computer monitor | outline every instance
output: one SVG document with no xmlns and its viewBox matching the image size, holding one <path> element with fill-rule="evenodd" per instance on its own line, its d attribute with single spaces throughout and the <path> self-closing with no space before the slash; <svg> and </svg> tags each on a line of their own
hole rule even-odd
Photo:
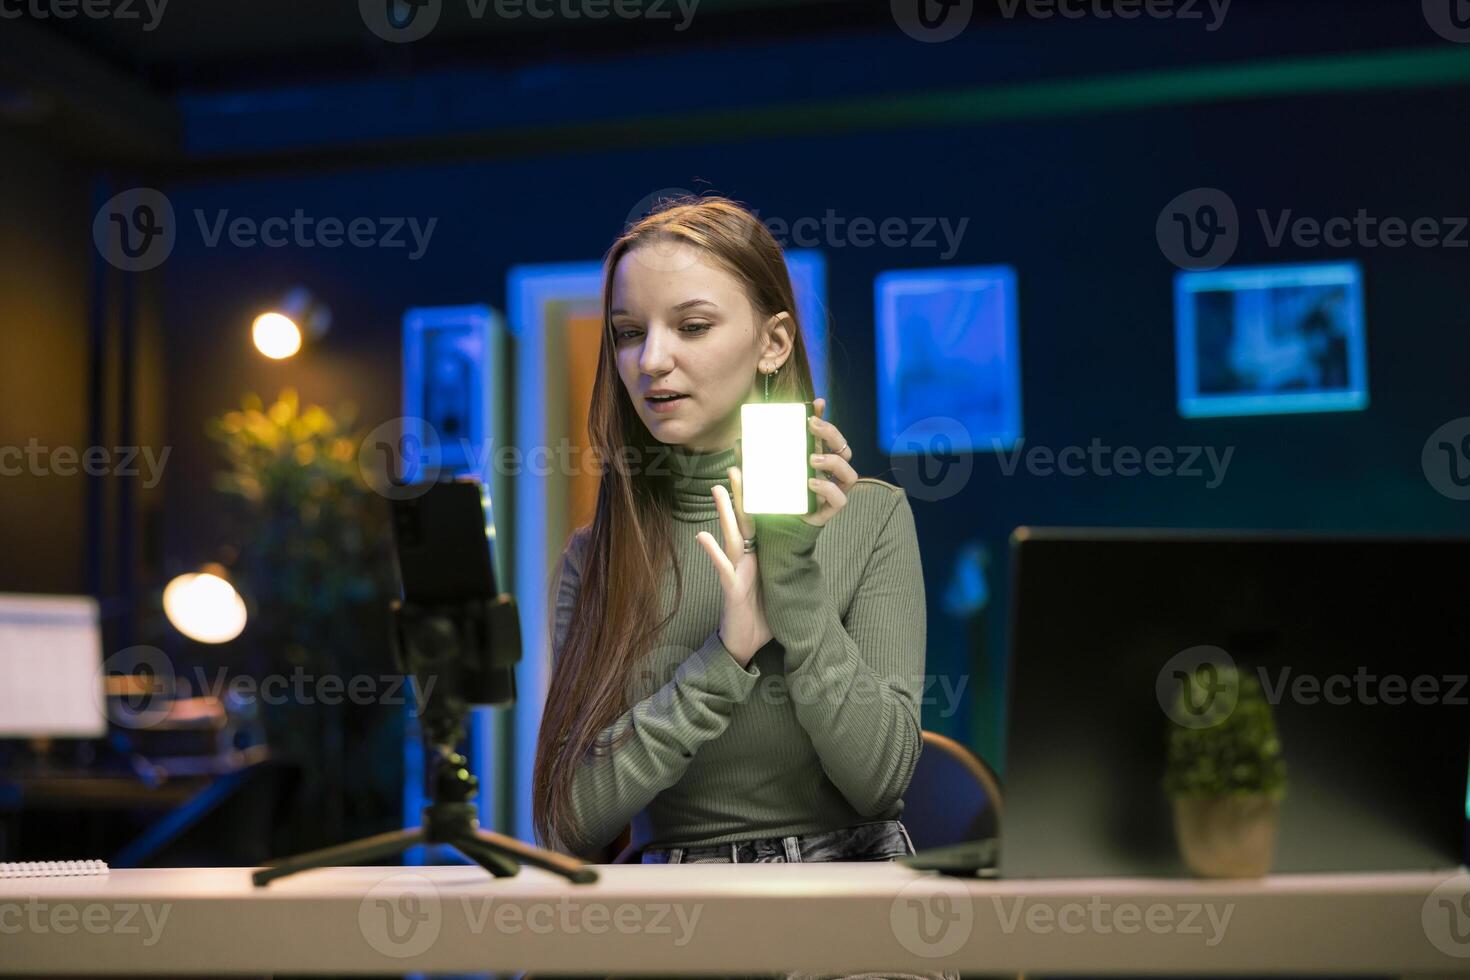
<svg viewBox="0 0 1470 980">
<path fill-rule="evenodd" d="M 79 596 L 0 594 L 0 737 L 15 738 L 44 737 L 95 738 L 107 733 L 102 671 L 102 646 L 99 605 L 94 598 Z"/>
<path fill-rule="evenodd" d="M 1258 533 L 1040 529 L 1022 527 L 1013 532 L 1005 818 L 1001 843 L 1000 874 L 1009 877 L 1183 874 L 1163 781 L 1169 720 L 1164 707 L 1170 660 L 1198 645 L 1218 646 L 1241 669 L 1255 674 L 1272 706 L 1286 762 L 1286 794 L 1281 803 L 1275 872 L 1450 869 L 1464 861 L 1470 738 L 1470 616 L 1470 539 L 1402 539 Z"/>
</svg>

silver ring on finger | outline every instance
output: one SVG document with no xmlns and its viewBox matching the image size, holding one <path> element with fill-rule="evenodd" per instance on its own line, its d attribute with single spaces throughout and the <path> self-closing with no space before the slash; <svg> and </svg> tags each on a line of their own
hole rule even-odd
<svg viewBox="0 0 1470 980">
<path fill-rule="evenodd" d="M 743 553 L 751 553 L 756 551 L 756 538 L 754 536 L 747 538 L 743 538 Z"/>
</svg>

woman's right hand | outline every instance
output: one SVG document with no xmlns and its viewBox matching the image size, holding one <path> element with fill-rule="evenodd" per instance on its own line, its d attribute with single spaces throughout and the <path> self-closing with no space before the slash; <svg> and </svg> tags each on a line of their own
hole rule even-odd
<svg viewBox="0 0 1470 980">
<path fill-rule="evenodd" d="M 719 630 L 721 640 L 743 669 L 754 655 L 773 638 L 763 608 L 756 552 L 744 553 L 743 539 L 755 536 L 754 522 L 743 512 L 743 483 L 740 469 L 732 466 L 728 471 L 735 496 L 734 502 L 722 484 L 712 488 L 724 540 L 722 548 L 709 532 L 701 531 L 696 537 L 715 565 L 724 595 Z"/>
</svg>

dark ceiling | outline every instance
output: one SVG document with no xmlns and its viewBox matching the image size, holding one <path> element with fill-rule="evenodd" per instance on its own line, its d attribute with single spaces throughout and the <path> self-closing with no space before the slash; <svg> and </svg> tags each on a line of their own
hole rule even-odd
<svg viewBox="0 0 1470 980">
<path fill-rule="evenodd" d="M 896 92 L 910 92 L 943 57 L 962 69 L 967 86 L 1185 67 L 1192 68 L 1389 49 L 1423 51 L 1435 58 L 1456 47 L 1431 31 L 1417 3 L 1364 0 L 1190 0 L 1196 10 L 1229 4 L 1228 28 L 1180 29 L 1158 18 L 1138 20 L 1139 0 L 1065 0 L 1070 13 L 1058 15 L 1061 0 L 965 0 L 235 0 L 0 0 L 0 137 L 12 129 L 32 132 L 85 157 L 114 161 L 180 159 L 186 153 L 180 94 L 278 92 L 289 102 L 292 86 L 383 78 L 393 81 L 461 68 L 508 70 L 572 61 L 622 60 L 645 54 L 688 54 L 671 77 L 650 76 L 673 92 L 733 87 L 728 78 L 697 75 L 701 51 L 721 51 L 725 65 L 742 44 L 763 45 L 763 58 L 780 60 L 786 47 L 762 42 L 801 41 L 781 73 L 814 78 L 859 46 L 845 42 L 903 35 L 896 18 L 955 6 L 983 30 L 966 30 L 965 45 L 922 53 L 899 64 L 875 63 L 861 68 Z M 438 13 L 432 31 L 412 43 L 391 43 L 368 27 L 394 5 L 427 4 Z M 630 91 L 627 114 L 635 115 L 667 93 Z M 597 9 L 622 10 L 624 16 L 589 17 Z M 110 17 L 84 16 L 87 9 L 111 11 Z M 1113 12 L 1127 3 L 1132 18 Z M 915 42 L 908 53 L 932 47 Z"/>
<path fill-rule="evenodd" d="M 565 56 L 619 56 L 643 50 L 894 27 L 887 0 L 623 0 L 657 16 L 588 18 L 563 16 L 571 0 L 441 0 L 439 19 L 429 36 L 408 44 L 390 44 L 371 33 L 355 0 L 252 0 L 236 3 L 167 0 L 153 30 L 143 29 L 152 20 L 146 0 L 109 0 L 127 6 L 135 18 L 48 18 L 32 22 L 101 62 L 143 81 L 156 92 L 255 86 L 460 64 L 515 64 Z M 528 5 L 553 17 L 496 16 L 497 3 Z M 577 9 L 589 9 L 589 0 L 577 0 Z M 395 0 L 362 0 L 383 5 Z M 616 0 L 601 0 L 611 10 Z"/>
<path fill-rule="evenodd" d="M 1017 15 L 1016 0 L 701 0 L 236 0 L 0 0 L 0 78 L 10 75 L 4 57 L 38 35 L 165 96 L 181 91 L 267 88 L 301 82 L 458 66 L 509 67 L 561 58 L 613 58 L 646 52 L 753 41 L 895 31 L 896 4 L 921 4 L 931 15 L 951 7 L 966 11 L 970 24 L 1021 21 L 1051 33 L 1083 22 L 1139 23 L 1108 11 L 1125 4 L 1136 10 L 1140 0 L 1034 0 L 1032 5 L 1048 14 Z M 1279 50 L 1270 34 L 1297 35 L 1286 47 L 1377 46 L 1386 21 L 1407 26 L 1409 33 L 1388 43 L 1443 43 L 1426 29 L 1416 3 L 1400 2 L 1416 9 L 1405 17 L 1383 18 L 1387 0 L 1161 0 L 1163 7 L 1213 8 L 1223 3 L 1230 16 L 1229 28 L 1200 38 Z M 401 11 L 411 3 L 437 10 L 437 22 L 428 36 L 410 43 L 389 43 L 370 31 L 366 21 L 395 5 Z M 65 5 L 75 10 L 95 6 L 115 11 L 114 17 L 58 16 L 46 12 Z M 627 5 L 654 15 L 590 17 L 597 7 L 615 10 Z"/>
</svg>

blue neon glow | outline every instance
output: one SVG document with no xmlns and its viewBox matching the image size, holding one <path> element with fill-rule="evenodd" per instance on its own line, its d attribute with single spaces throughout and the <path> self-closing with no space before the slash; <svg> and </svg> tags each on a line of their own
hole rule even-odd
<svg viewBox="0 0 1470 980">
<path fill-rule="evenodd" d="M 797 305 L 797 317 L 800 322 L 812 373 L 814 396 L 825 397 L 829 403 L 833 400 L 829 387 L 828 321 L 826 299 L 826 265 L 824 255 L 818 250 L 798 250 L 786 251 L 785 258 Z"/>
<path fill-rule="evenodd" d="M 513 718 L 515 744 L 508 833 L 522 840 L 532 840 L 533 829 L 531 792 L 536 742 L 549 682 L 550 646 L 545 627 L 548 620 L 547 594 L 561 543 L 550 541 L 545 467 L 523 466 L 515 477 L 516 543 L 514 583 L 522 623 L 523 653 L 517 676 L 518 696 Z M 570 301 L 601 303 L 602 267 L 600 261 L 562 264 L 515 266 L 508 273 L 507 297 L 510 329 L 516 340 L 515 444 L 527 453 L 532 447 L 553 445 L 546 407 L 547 359 L 547 331 L 552 321 L 548 307 Z"/>
<path fill-rule="evenodd" d="M 924 451 L 942 439 L 951 451 L 1002 450 L 1012 448 L 1022 434 L 1018 305 L 1015 270 L 1008 266 L 889 271 L 875 279 L 875 311 L 878 371 L 878 426 L 880 446 L 891 455 Z"/>
<path fill-rule="evenodd" d="M 1360 410 L 1369 404 L 1362 271 L 1356 262 L 1227 268 L 1204 272 L 1179 272 L 1175 278 L 1175 307 L 1178 404 L 1181 417 L 1196 417 Z"/>
<path fill-rule="evenodd" d="M 498 582 L 505 582 L 501 558 L 495 545 L 492 486 L 497 480 L 490 467 L 491 443 L 497 401 L 492 380 L 502 376 L 496 333 L 504 327 L 498 316 L 487 306 L 424 307 L 407 310 L 403 319 L 402 409 L 405 433 L 414 433 L 422 445 L 426 427 L 432 427 L 437 437 L 436 469 L 454 476 L 471 476 L 481 481 L 487 533 Z M 481 824 L 499 827 L 498 759 L 491 708 L 471 711 L 466 746 L 471 764 L 481 781 L 477 800 Z M 403 799 L 405 826 L 419 825 L 426 800 L 424 760 L 416 719 L 410 719 L 404 749 L 405 772 Z M 422 864 L 428 861 L 461 860 L 446 848 L 415 847 L 404 855 L 404 864 Z M 433 478 L 434 474 L 421 474 L 419 478 Z"/>
</svg>

